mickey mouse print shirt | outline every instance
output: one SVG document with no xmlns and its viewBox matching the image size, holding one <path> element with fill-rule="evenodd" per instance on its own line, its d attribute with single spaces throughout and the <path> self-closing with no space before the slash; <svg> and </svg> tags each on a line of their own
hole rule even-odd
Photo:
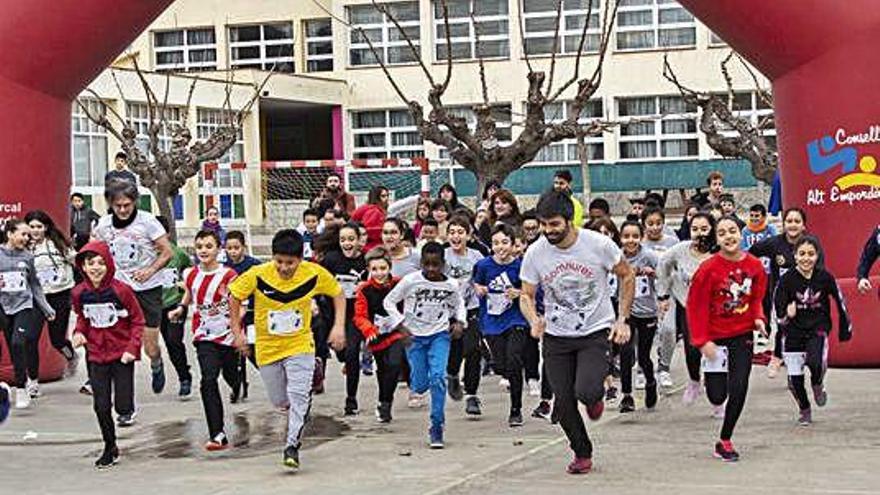
<svg viewBox="0 0 880 495">
<path fill-rule="evenodd" d="M 164 281 L 161 270 L 145 281 L 137 282 L 132 278 L 137 271 L 150 267 L 158 257 L 158 252 L 155 246 L 155 242 L 166 235 L 166 231 L 156 218 L 148 212 L 137 210 L 133 213 L 136 217 L 127 225 L 118 229 L 113 223 L 113 215 L 106 215 L 100 219 L 93 232 L 94 237 L 108 244 L 116 267 L 116 279 L 128 285 L 136 292 L 141 292 L 163 286 Z"/>
</svg>

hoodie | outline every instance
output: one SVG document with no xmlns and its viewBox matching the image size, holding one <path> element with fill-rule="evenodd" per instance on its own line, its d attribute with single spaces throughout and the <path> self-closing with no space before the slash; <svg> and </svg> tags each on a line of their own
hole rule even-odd
<svg viewBox="0 0 880 495">
<path fill-rule="evenodd" d="M 144 316 L 134 293 L 130 287 L 115 279 L 115 266 L 108 245 L 99 241 L 94 241 L 87 244 L 76 257 L 76 268 L 83 272 L 84 253 L 91 252 L 97 253 L 104 261 L 107 267 L 107 272 L 99 285 L 95 286 L 84 272 L 84 280 L 72 290 L 73 308 L 77 318 L 74 332 L 85 336 L 88 362 L 104 364 L 120 360 L 125 351 L 140 359 L 141 340 L 145 322 Z"/>
<path fill-rule="evenodd" d="M 71 206 L 70 227 L 70 232 L 75 248 L 80 248 L 88 243 L 93 228 L 100 219 L 100 216 L 90 208 L 85 206 L 79 210 Z"/>
<path fill-rule="evenodd" d="M 396 277 L 392 277 L 384 284 L 379 283 L 376 279 L 372 278 L 360 284 L 356 293 L 353 322 L 356 327 L 367 340 L 374 339 L 367 344 L 370 351 L 378 352 L 388 348 L 396 341 L 406 336 L 396 328 L 395 322 L 390 318 L 384 307 L 383 302 L 388 293 L 396 286 L 400 279 Z"/>
</svg>

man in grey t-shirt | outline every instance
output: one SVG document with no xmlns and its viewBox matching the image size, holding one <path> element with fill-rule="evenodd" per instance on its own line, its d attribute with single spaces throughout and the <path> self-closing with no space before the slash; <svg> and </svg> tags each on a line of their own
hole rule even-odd
<svg viewBox="0 0 880 495">
<path fill-rule="evenodd" d="M 608 369 L 609 340 L 622 345 L 630 339 L 628 320 L 633 302 L 635 281 L 633 271 L 623 258 L 621 250 L 607 237 L 595 232 L 578 229 L 572 223 L 574 207 L 566 194 L 554 191 L 542 196 L 536 209 L 545 235 L 529 248 L 524 259 L 521 274 L 522 282 L 521 309 L 531 326 L 533 337 L 543 337 L 544 359 L 549 380 L 556 398 L 557 415 L 576 457 L 568 467 L 569 474 L 587 473 L 592 467 L 592 445 L 578 409 L 578 401 L 584 403 L 591 420 L 598 420 L 604 410 L 604 382 Z M 608 281 L 609 272 L 618 276 L 620 288 L 619 317 L 615 318 Z M 538 284 L 544 288 L 545 317 L 537 314 L 535 302 Z"/>
</svg>

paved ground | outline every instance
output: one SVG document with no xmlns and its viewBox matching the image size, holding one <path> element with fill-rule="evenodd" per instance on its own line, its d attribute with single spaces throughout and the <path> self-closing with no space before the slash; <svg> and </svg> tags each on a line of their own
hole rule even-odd
<svg viewBox="0 0 880 495">
<path fill-rule="evenodd" d="M 704 401 L 687 408 L 680 404 L 680 391 L 662 399 L 655 412 L 639 412 L 622 418 L 613 409 L 590 428 L 596 444 L 596 470 L 588 476 L 574 477 L 563 474 L 570 455 L 560 429 L 530 417 L 523 429 L 506 428 L 506 400 L 493 376 L 484 382 L 484 417 L 478 421 L 465 420 L 460 403 L 448 403 L 447 449 L 433 452 L 426 448 L 427 412 L 407 410 L 404 391 L 399 391 L 394 422 L 385 428 L 374 423 L 375 380 L 371 376 L 362 382 L 360 417 L 350 420 L 341 419 L 342 380 L 337 363 L 332 364 L 327 394 L 316 398 L 313 421 L 302 456 L 304 467 L 298 474 L 286 474 L 280 465 L 284 418 L 269 407 L 255 373 L 250 402 L 226 407 L 235 449 L 211 456 L 199 449 L 206 435 L 200 401 L 177 402 L 175 382 L 161 397 L 149 394 L 145 375 L 138 376 L 138 425 L 122 432 L 123 459 L 115 469 L 97 473 L 91 465 L 101 449 L 90 400 L 77 394 L 78 379 L 43 386 L 45 395 L 34 409 L 16 414 L 0 428 L 0 494 L 59 493 L 70 494 L 121 493 L 128 495 L 177 492 L 186 494 L 323 493 L 437 494 L 441 493 L 524 494 L 546 489 L 549 493 L 573 493 L 587 489 L 590 494 L 644 493 L 705 495 L 744 490 L 775 494 L 880 494 L 880 436 L 877 392 L 879 371 L 832 370 L 829 375 L 830 405 L 814 412 L 815 425 L 806 429 L 794 426 L 795 408 L 781 380 L 767 380 L 761 368 L 754 368 L 751 393 L 735 441 L 744 459 L 739 464 L 722 464 L 709 456 L 718 426 Z M 526 405 L 533 406 L 536 399 L 526 398 Z"/>
</svg>

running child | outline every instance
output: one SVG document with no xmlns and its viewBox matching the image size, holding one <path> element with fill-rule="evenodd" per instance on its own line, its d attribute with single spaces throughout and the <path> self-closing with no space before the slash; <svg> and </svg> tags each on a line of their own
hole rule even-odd
<svg viewBox="0 0 880 495">
<path fill-rule="evenodd" d="M 431 449 L 440 449 L 444 447 L 443 432 L 445 422 L 446 370 L 448 363 L 450 344 L 450 334 L 455 338 L 460 338 L 467 320 L 467 311 L 457 282 L 444 274 L 445 260 L 444 249 L 440 244 L 433 242 L 425 245 L 421 254 L 421 270 L 405 276 L 385 298 L 384 307 L 392 321 L 400 321 L 400 330 L 410 335 L 411 341 L 406 351 L 411 374 L 410 389 L 417 394 L 423 394 L 430 390 L 431 402 L 429 440 Z M 400 302 L 404 303 L 403 315 L 398 308 Z"/>
<path fill-rule="evenodd" d="M 320 233 L 319 224 L 320 226 L 320 216 L 318 210 L 309 208 L 303 212 L 303 220 L 297 229 L 303 237 L 304 247 L 304 259 L 311 260 L 314 255 L 312 245 L 314 240 Z"/>
<path fill-rule="evenodd" d="M 835 300 L 839 316 L 838 337 L 840 342 L 848 342 L 852 336 L 852 329 L 842 294 L 833 275 L 817 265 L 820 248 L 817 241 L 809 235 L 799 240 L 795 247 L 796 267 L 783 276 L 776 291 L 775 302 L 777 314 L 784 315 L 784 350 L 783 355 L 788 373 L 789 388 L 799 407 L 798 423 L 802 426 L 808 426 L 812 423 L 811 405 L 805 389 L 804 365 L 810 370 L 813 395 L 817 406 L 823 407 L 828 400 L 823 381 L 827 366 L 828 336 L 832 330 L 830 299 Z"/>
<path fill-rule="evenodd" d="M 215 231 L 203 230 L 196 234 L 194 245 L 198 266 L 185 270 L 184 277 L 185 294 L 177 309 L 168 313 L 169 320 L 178 321 L 185 316 L 187 306 L 194 305 L 192 322 L 193 342 L 196 349 L 201 375 L 200 392 L 208 426 L 209 439 L 204 447 L 208 451 L 217 451 L 227 449 L 229 443 L 224 426 L 223 403 L 218 384 L 220 374 L 233 391 L 239 388 L 238 354 L 237 349 L 247 349 L 246 337 L 242 334 L 233 334 L 230 327 L 229 291 L 228 286 L 236 276 L 236 272 L 218 261 L 221 239 Z"/>
<path fill-rule="evenodd" d="M 677 236 L 666 232 L 666 220 L 664 210 L 657 206 L 647 206 L 644 211 L 641 218 L 644 229 L 643 247 L 653 251 L 659 256 L 666 252 L 679 242 Z M 661 316 L 658 323 L 657 336 L 659 340 L 658 355 L 657 378 L 660 386 L 667 389 L 674 385 L 670 372 L 672 357 L 677 343 L 675 314 L 668 312 Z M 644 372 L 640 365 L 641 373 L 636 388 L 642 389 L 645 383 Z"/>
<path fill-rule="evenodd" d="M 84 280 L 74 288 L 72 295 L 73 308 L 77 318 L 72 341 L 75 347 L 86 346 L 89 378 L 93 392 L 93 402 L 104 445 L 102 453 L 94 465 L 99 469 L 109 468 L 117 462 L 119 455 L 112 411 L 115 402 L 117 411 L 134 411 L 134 362 L 140 359 L 142 338 L 145 325 L 145 318 L 134 292 L 130 287 L 115 278 L 115 266 L 108 244 L 96 241 L 86 244 L 76 257 L 77 268 L 84 274 Z"/>
<path fill-rule="evenodd" d="M 33 254 L 29 251 L 30 229 L 25 221 L 14 218 L 6 221 L 3 229 L 6 240 L 5 244 L 0 246 L 0 327 L 3 331 L 7 346 L 10 351 L 14 372 L 13 387 L 17 389 L 15 395 L 15 407 L 21 409 L 29 407 L 31 399 L 39 395 L 38 377 L 39 371 L 39 339 L 42 328 L 43 315 L 51 323 L 57 315 L 45 296 L 35 266 Z"/>
<path fill-rule="evenodd" d="M 719 406 L 726 403 L 719 441 L 715 443 L 714 456 L 726 462 L 735 462 L 740 457 L 730 440 L 745 403 L 752 364 L 754 331 L 766 332 L 766 318 L 763 313 L 762 300 L 767 281 L 763 266 L 759 260 L 741 249 L 742 233 L 736 220 L 730 217 L 723 217 L 716 225 L 716 236 L 720 251 L 701 264 L 693 278 L 687 299 L 687 316 L 692 344 L 701 350 L 708 398 L 713 405 Z"/>
<path fill-rule="evenodd" d="M 391 257 L 384 247 L 376 247 L 366 254 L 365 259 L 369 273 L 369 279 L 359 285 L 356 295 L 354 318 L 354 323 L 373 355 L 377 368 L 376 374 L 379 388 L 376 412 L 377 420 L 381 423 L 389 423 L 392 419 L 392 407 L 394 395 L 404 361 L 405 347 L 404 340 L 406 335 L 395 327 L 399 326 L 389 316 L 383 305 L 383 301 L 391 290 L 396 286 L 400 279 L 391 275 Z"/>
<path fill-rule="evenodd" d="M 480 252 L 467 246 L 471 238 L 472 227 L 467 217 L 462 214 L 457 214 L 450 220 L 447 232 L 449 246 L 445 250 L 445 274 L 458 282 L 467 311 L 467 326 L 460 338 L 452 340 L 447 368 L 447 387 L 450 398 L 456 402 L 465 398 L 465 411 L 468 416 L 481 416 L 481 402 L 477 394 L 481 378 L 481 357 L 480 346 L 482 338 L 479 324 L 479 306 L 472 279 L 475 265 L 484 258 Z M 459 377 L 464 363 L 464 389 Z"/>
<path fill-rule="evenodd" d="M 528 333 L 528 325 L 519 307 L 519 299 L 522 287 L 520 276 L 522 261 L 515 253 L 514 248 L 516 236 L 512 226 L 501 223 L 492 228 L 491 238 L 493 255 L 478 261 L 474 269 L 473 282 L 480 306 L 480 328 L 488 343 L 493 357 L 496 373 L 507 379 L 509 383 L 510 405 L 508 424 L 511 428 L 523 425 L 522 406 L 522 398 L 525 344 Z"/>
<path fill-rule="evenodd" d="M 234 404 L 248 399 L 249 383 L 247 377 L 247 360 L 256 366 L 254 351 L 255 334 L 254 325 L 253 296 L 246 301 L 246 309 L 242 323 L 246 333 L 249 350 L 247 354 L 240 354 L 239 363 L 240 387 L 231 391 L 230 402 Z M 233 270 L 239 275 L 251 268 L 257 266 L 261 263 L 257 258 L 249 255 L 244 233 L 236 229 L 227 233 L 226 244 L 227 259 L 224 264 Z M 317 213 L 314 218 L 317 225 Z"/>
<path fill-rule="evenodd" d="M 329 335 L 329 342 L 337 351 L 345 347 L 345 298 L 341 288 L 332 275 L 319 265 L 303 260 L 303 237 L 294 230 L 285 229 L 276 233 L 272 242 L 273 261 L 252 268 L 235 279 L 229 287 L 232 296 L 230 300 L 231 328 L 241 352 L 248 352 L 242 328 L 242 302 L 254 295 L 255 335 L 255 354 L 267 393 L 274 407 L 288 409 L 288 425 L 286 445 L 282 457 L 284 465 L 292 469 L 300 468 L 299 452 L 303 427 L 310 407 L 313 376 L 315 365 L 315 342 L 310 330 L 312 317 L 311 304 L 315 296 L 325 295 L 333 298 L 334 323 Z"/>
</svg>

